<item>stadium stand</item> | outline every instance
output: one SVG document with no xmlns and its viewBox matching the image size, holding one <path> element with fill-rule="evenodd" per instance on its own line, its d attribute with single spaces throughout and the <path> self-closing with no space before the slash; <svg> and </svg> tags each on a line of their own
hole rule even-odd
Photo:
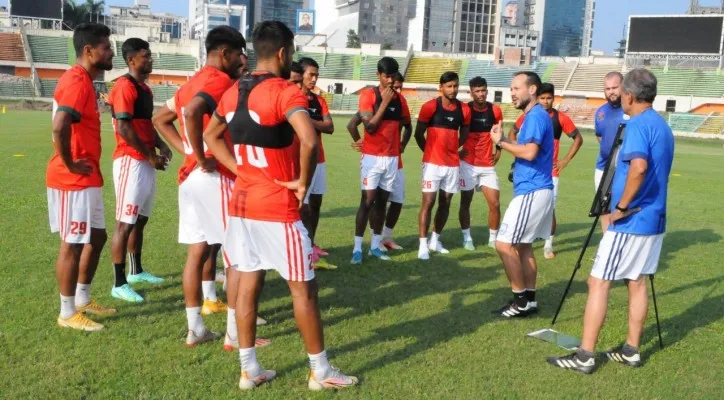
<svg viewBox="0 0 724 400">
<path fill-rule="evenodd" d="M 123 41 L 121 40 L 116 40 L 115 42 L 114 57 L 112 61 L 113 63 L 113 68 L 116 69 L 122 69 L 126 68 L 126 65 L 122 55 L 122 45 Z"/>
<path fill-rule="evenodd" d="M 69 38 L 65 37 L 56 37 L 46 36 L 28 35 L 28 42 L 31 48 L 32 58 L 34 62 L 48 63 L 65 64 L 69 64 Z"/>
<path fill-rule="evenodd" d="M 54 94 L 54 92 L 58 82 L 58 80 L 54 79 L 42 79 L 40 80 L 41 86 L 41 96 L 43 97 L 52 98 Z"/>
<path fill-rule="evenodd" d="M 331 102 L 330 108 L 334 110 L 345 111 L 357 111 L 359 107 L 359 95 L 353 94 L 344 95 L 342 94 L 335 94 L 332 99 L 332 104 Z"/>
<path fill-rule="evenodd" d="M 18 61 L 22 62 L 27 60 L 26 59 L 23 48 L 22 40 L 20 34 L 10 33 L 0 33 L 0 60 L 14 61 Z"/>
<path fill-rule="evenodd" d="M 714 113 L 707 118 L 698 128 L 695 133 L 720 134 L 724 134 L 724 116 L 717 113 Z"/>
<path fill-rule="evenodd" d="M 35 97 L 31 80 L 27 78 L 16 77 L 12 75 L 0 74 L 0 97 Z"/>
<path fill-rule="evenodd" d="M 658 94 L 663 95 L 690 96 L 721 98 L 724 94 L 724 75 L 719 75 L 714 71 L 671 69 L 667 71 L 660 69 L 652 69 L 658 80 Z"/>
<path fill-rule="evenodd" d="M 603 92 L 603 80 L 606 74 L 612 71 L 621 71 L 621 65 L 607 65 L 585 64 L 579 64 L 575 70 L 572 77 L 567 90 L 591 92 Z"/>
<path fill-rule="evenodd" d="M 506 121 L 515 121 L 521 113 L 521 111 L 515 108 L 514 104 L 508 103 L 501 103 L 497 105 L 501 108 L 505 122 Z"/>
<path fill-rule="evenodd" d="M 367 56 L 363 54 L 360 60 L 361 61 L 360 80 L 371 81 L 377 81 L 377 62 L 383 57 L 375 56 Z M 402 69 L 405 60 L 405 58 L 395 58 Z"/>
<path fill-rule="evenodd" d="M 577 126 L 587 125 L 591 126 L 595 124 L 595 114 L 596 108 L 584 105 L 578 104 L 564 104 L 559 105 L 558 109 L 566 113 Z"/>
<path fill-rule="evenodd" d="M 558 63 L 555 67 L 550 73 L 550 78 L 549 76 L 548 82 L 552 83 L 556 88 L 558 90 L 564 90 L 569 77 L 575 65 L 568 63 Z"/>
<path fill-rule="evenodd" d="M 197 59 L 191 55 L 185 54 L 160 53 L 158 54 L 154 54 L 154 68 L 158 70 L 196 71 L 198 64 Z"/>
<path fill-rule="evenodd" d="M 703 115 L 683 113 L 672 113 L 669 117 L 668 122 L 672 130 L 677 131 L 692 132 L 696 130 L 701 126 L 707 118 L 707 116 Z"/>
<path fill-rule="evenodd" d="M 442 72 L 449 71 L 454 71 L 459 73 L 462 65 L 462 60 L 443 58 L 422 58 L 414 57 L 411 61 L 405 77 L 406 82 L 419 83 L 438 84 Z"/>
<path fill-rule="evenodd" d="M 174 96 L 174 95 L 178 88 L 178 86 L 168 85 L 151 85 L 151 90 L 152 88 L 154 98 L 154 102 L 164 102 Z"/>
<path fill-rule="evenodd" d="M 298 52 L 296 55 L 296 59 L 307 57 L 313 58 L 320 66 L 319 72 L 321 78 L 336 79 L 352 79 L 354 69 L 355 57 L 354 55 L 327 53 L 314 53 Z"/>
<path fill-rule="evenodd" d="M 464 86 L 471 79 L 476 76 L 484 77 L 487 81 L 489 86 L 494 87 L 509 87 L 514 74 L 519 71 L 533 71 L 542 76 L 547 68 L 547 64 L 539 63 L 528 68 L 522 67 L 513 67 L 497 65 L 490 61 L 474 60 L 469 60 L 467 71 L 462 83 Z"/>
</svg>

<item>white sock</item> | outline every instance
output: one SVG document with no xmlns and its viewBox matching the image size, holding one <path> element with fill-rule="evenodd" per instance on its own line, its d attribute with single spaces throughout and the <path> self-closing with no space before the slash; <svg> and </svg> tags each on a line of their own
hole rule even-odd
<svg viewBox="0 0 724 400">
<path fill-rule="evenodd" d="M 371 245 L 371 249 L 376 249 L 380 247 L 382 236 L 377 234 L 373 234 L 372 236 Z"/>
<path fill-rule="evenodd" d="M 544 248 L 552 248 L 553 246 L 553 241 L 554 235 L 552 235 L 548 237 L 548 238 L 545 242 Z"/>
<path fill-rule="evenodd" d="M 84 306 L 90 303 L 90 284 L 82 284 L 78 283 L 76 287 L 75 306 Z"/>
<path fill-rule="evenodd" d="M 362 250 L 363 237 L 355 236 L 354 239 L 354 252 L 361 252 Z"/>
<path fill-rule="evenodd" d="M 70 318 L 72 316 L 76 313 L 75 302 L 75 296 L 63 296 L 61 293 L 60 298 L 61 307 L 60 310 L 60 317 L 64 319 Z"/>
<path fill-rule="evenodd" d="M 236 314 L 234 309 L 228 306 L 227 311 L 227 324 L 226 333 L 229 339 L 233 341 L 238 340 L 238 336 L 237 325 L 235 317 Z"/>
<path fill-rule="evenodd" d="M 213 302 L 216 302 L 218 298 L 217 297 L 216 289 L 215 285 L 215 281 L 211 280 L 213 281 L 202 281 L 202 288 L 203 296 L 205 300 L 209 300 Z"/>
<path fill-rule="evenodd" d="M 206 329 L 201 314 L 201 307 L 187 307 L 186 310 L 188 326 L 188 329 L 193 331 L 197 335 L 201 335 Z"/>
<path fill-rule="evenodd" d="M 435 232 L 433 231 L 431 235 L 430 242 L 429 241 L 430 247 L 437 247 L 437 245 L 439 241 L 439 235 Z"/>
<path fill-rule="evenodd" d="M 382 237 L 386 239 L 389 239 L 393 237 L 393 229 L 391 229 L 386 226 L 384 226 L 383 229 Z"/>
<path fill-rule="evenodd" d="M 470 234 L 470 230 L 469 228 L 467 229 L 462 229 L 462 232 L 464 239 L 465 242 L 473 240 L 472 239 Z"/>
<path fill-rule="evenodd" d="M 326 350 L 316 355 L 308 354 L 310 362 L 310 367 L 314 373 L 316 378 L 320 379 L 324 379 L 324 377 L 331 367 L 327 358 Z"/>
<path fill-rule="evenodd" d="M 239 352 L 241 370 L 249 372 L 250 371 L 258 372 L 261 368 L 257 361 L 255 347 L 241 349 L 240 347 Z M 256 372 L 248 375 L 252 376 L 256 376 Z"/>
<path fill-rule="evenodd" d="M 426 238 L 419 238 L 420 244 L 420 249 L 427 249 L 428 245 L 428 239 Z"/>
<path fill-rule="evenodd" d="M 497 240 L 497 238 L 498 230 L 494 230 L 490 229 L 489 232 L 489 242 L 493 242 Z"/>
</svg>

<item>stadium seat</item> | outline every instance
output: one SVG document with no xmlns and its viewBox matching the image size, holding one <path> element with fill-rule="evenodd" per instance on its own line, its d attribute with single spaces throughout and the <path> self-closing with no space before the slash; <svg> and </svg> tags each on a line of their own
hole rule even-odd
<svg viewBox="0 0 724 400">
<path fill-rule="evenodd" d="M 666 71 L 659 69 L 651 69 L 658 79 L 658 95 L 665 95 L 690 96 L 721 98 L 724 94 L 724 75 L 719 75 L 714 71 L 706 71 L 691 69 L 672 69 Z"/>
<path fill-rule="evenodd" d="M 360 80 L 371 81 L 377 81 L 377 65 L 378 61 L 383 57 L 379 56 L 371 56 L 361 55 L 361 71 Z M 394 58 L 398 63 L 401 69 L 402 68 L 405 60 L 404 58 L 398 58 Z"/>
<path fill-rule="evenodd" d="M 467 84 L 472 77 L 480 76 L 486 79 L 489 87 L 509 87 L 514 74 L 519 71 L 533 71 L 542 76 L 547 68 L 547 64 L 543 63 L 539 63 L 535 65 L 529 66 L 514 67 L 501 65 L 497 65 L 489 61 L 471 59 L 469 60 L 467 72 L 462 83 Z"/>
<path fill-rule="evenodd" d="M 551 73 L 548 82 L 552 83 L 558 90 L 563 90 L 566 83 L 575 65 L 570 63 L 558 63 L 555 67 Z"/>
<path fill-rule="evenodd" d="M 19 34 L 9 33 L 0 33 L 0 60 L 14 61 L 18 61 L 22 62 L 26 60 L 21 38 Z"/>
<path fill-rule="evenodd" d="M 69 38 L 65 37 L 38 36 L 34 35 L 29 35 L 28 40 L 31 50 L 33 61 L 43 63 L 69 64 Z"/>
<path fill-rule="evenodd" d="M 405 82 L 419 83 L 438 84 L 441 74 L 446 71 L 460 72 L 462 64 L 462 61 L 457 59 L 439 58 L 422 58 L 414 57 L 411 61 L 406 73 Z"/>
<path fill-rule="evenodd" d="M 160 53 L 154 55 L 154 69 L 161 70 L 195 71 L 198 67 L 198 60 L 193 56 L 186 54 Z"/>
<path fill-rule="evenodd" d="M 164 102 L 174 96 L 179 86 L 169 85 L 151 85 L 151 90 L 152 88 L 154 98 L 154 102 Z"/>
<path fill-rule="evenodd" d="M 696 133 L 719 134 L 719 135 L 724 134 L 724 116 L 717 113 L 715 113 L 707 117 L 707 119 L 696 129 Z"/>
<path fill-rule="evenodd" d="M 606 74 L 613 71 L 621 72 L 621 65 L 607 65 L 585 64 L 579 64 L 576 69 L 568 86 L 567 90 L 589 92 L 595 92 L 599 93 L 603 91 L 603 80 Z"/>
<path fill-rule="evenodd" d="M 57 79 L 41 79 L 40 84 L 41 82 L 41 95 L 42 97 L 51 98 L 53 97 L 58 81 Z"/>
<path fill-rule="evenodd" d="M 352 79 L 354 68 L 354 64 L 355 56 L 346 54 L 320 53 L 313 53 L 300 52 L 296 53 L 296 59 L 304 57 L 309 57 L 315 60 L 320 65 L 319 72 L 321 78 L 334 79 Z"/>
<path fill-rule="evenodd" d="M 668 122 L 672 130 L 676 131 L 689 132 L 693 132 L 697 130 L 704 122 L 708 116 L 704 115 L 684 113 L 674 113 L 670 115 Z"/>
<path fill-rule="evenodd" d="M 0 97 L 36 97 L 32 87 L 32 83 L 30 79 L 4 75 L 0 75 Z"/>
</svg>

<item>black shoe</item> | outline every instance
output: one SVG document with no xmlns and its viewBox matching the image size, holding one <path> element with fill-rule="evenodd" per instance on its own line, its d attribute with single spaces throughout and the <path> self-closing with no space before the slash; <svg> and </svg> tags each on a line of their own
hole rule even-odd
<svg viewBox="0 0 724 400">
<path fill-rule="evenodd" d="M 509 305 L 505 306 L 499 310 L 499 316 L 506 318 L 520 318 L 527 317 L 530 313 L 531 309 L 529 301 L 525 306 L 521 307 L 514 302 L 511 302 Z"/>
<path fill-rule="evenodd" d="M 627 366 L 634 367 L 638 367 L 642 365 L 641 357 L 639 351 L 625 351 L 624 345 L 611 349 L 603 353 L 606 357 L 609 360 L 623 364 Z M 632 352 L 634 354 L 630 354 Z"/>
<path fill-rule="evenodd" d="M 535 301 L 529 301 L 528 306 L 529 304 L 529 309 L 528 313 L 531 314 L 537 314 L 539 310 L 538 311 L 537 302 Z"/>
<path fill-rule="evenodd" d="M 514 302 L 515 301 L 511 300 L 503 306 L 497 309 L 491 311 L 491 314 L 498 315 L 500 315 L 503 311 L 507 310 L 510 306 L 514 304 Z"/>
<path fill-rule="evenodd" d="M 578 357 L 578 353 L 574 352 L 566 356 L 560 357 L 548 357 L 547 362 L 552 365 L 560 368 L 574 370 L 583 373 L 588 374 L 592 373 L 595 369 L 596 365 L 594 357 L 590 357 L 587 361 L 583 362 Z"/>
</svg>

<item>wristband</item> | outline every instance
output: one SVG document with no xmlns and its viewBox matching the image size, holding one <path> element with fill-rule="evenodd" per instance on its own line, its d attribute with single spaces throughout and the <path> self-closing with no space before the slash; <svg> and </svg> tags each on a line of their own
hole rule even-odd
<svg viewBox="0 0 724 400">
<path fill-rule="evenodd" d="M 625 213 L 630 209 L 628 208 L 623 208 L 618 205 L 620 204 L 616 204 L 615 208 L 617 209 L 615 210 L 621 211 L 619 212 Z"/>
</svg>

